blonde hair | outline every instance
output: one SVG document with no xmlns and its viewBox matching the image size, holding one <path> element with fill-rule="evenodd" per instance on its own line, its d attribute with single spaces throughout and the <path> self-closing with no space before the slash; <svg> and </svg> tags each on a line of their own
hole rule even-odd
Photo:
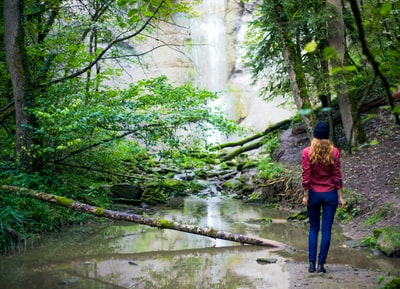
<svg viewBox="0 0 400 289">
<path fill-rule="evenodd" d="M 333 152 L 334 147 L 332 143 L 329 139 L 319 139 L 313 138 L 312 143 L 311 141 L 310 158 L 311 164 L 320 163 L 324 165 L 329 165 L 334 163 L 334 159 Z"/>
</svg>

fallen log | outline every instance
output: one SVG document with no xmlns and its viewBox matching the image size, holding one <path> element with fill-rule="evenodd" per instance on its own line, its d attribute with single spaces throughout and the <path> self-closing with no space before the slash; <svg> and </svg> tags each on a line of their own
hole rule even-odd
<svg viewBox="0 0 400 289">
<path fill-rule="evenodd" d="M 270 133 L 275 131 L 279 129 L 283 129 L 288 126 L 289 126 L 292 121 L 292 119 L 288 119 L 277 123 L 269 127 L 263 131 L 249 137 L 245 139 L 234 142 L 224 143 L 226 144 L 220 144 L 214 147 L 210 148 L 211 151 L 223 149 L 229 147 L 243 146 L 245 144 L 268 135 Z"/>
<path fill-rule="evenodd" d="M 159 219 L 145 218 L 140 215 L 116 211 L 106 209 L 78 202 L 68 198 L 25 188 L 6 185 L 1 185 L 0 188 L 9 191 L 17 193 L 21 193 L 26 196 L 62 206 L 81 212 L 88 213 L 99 217 L 103 217 L 111 219 L 120 220 L 156 227 L 162 229 L 169 229 L 194 234 L 201 235 L 217 239 L 221 239 L 246 244 L 262 246 L 267 246 L 282 249 L 286 248 L 287 245 L 277 241 L 252 237 L 228 232 L 221 231 L 211 228 L 201 227 L 186 225 L 163 219 Z"/>
<path fill-rule="evenodd" d="M 237 156 L 245 152 L 259 148 L 263 145 L 264 145 L 264 139 L 261 139 L 260 141 L 253 143 L 247 146 L 242 146 L 237 149 L 226 155 L 221 157 L 221 161 L 225 162 L 231 160 Z"/>
</svg>

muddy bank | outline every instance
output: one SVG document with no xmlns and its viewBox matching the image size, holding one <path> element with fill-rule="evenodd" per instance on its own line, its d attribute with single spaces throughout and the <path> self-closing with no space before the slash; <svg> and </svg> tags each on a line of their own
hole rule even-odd
<svg viewBox="0 0 400 289">
<path fill-rule="evenodd" d="M 308 264 L 291 261 L 287 261 L 286 268 L 290 275 L 290 289 L 308 288 L 329 289 L 350 289 L 348 288 L 357 289 L 374 289 L 379 288 L 389 281 L 389 277 L 386 273 L 351 267 L 345 265 L 331 264 L 327 264 L 326 267 L 327 273 L 323 274 L 312 273 L 308 273 Z M 377 282 L 383 278 L 383 281 L 379 284 Z"/>
</svg>

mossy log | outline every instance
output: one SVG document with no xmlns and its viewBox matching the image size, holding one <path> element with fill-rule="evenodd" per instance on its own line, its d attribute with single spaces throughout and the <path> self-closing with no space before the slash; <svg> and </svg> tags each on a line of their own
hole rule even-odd
<svg viewBox="0 0 400 289">
<path fill-rule="evenodd" d="M 277 123 L 269 127 L 263 131 L 255 134 L 245 139 L 234 142 L 231 142 L 223 144 L 218 145 L 210 149 L 211 150 L 217 150 L 229 147 L 243 146 L 244 145 L 255 140 L 263 137 L 274 131 L 288 127 L 292 121 L 291 119 L 287 119 Z M 257 148 L 259 147 L 254 147 Z"/>
<path fill-rule="evenodd" d="M 233 159 L 237 156 L 245 152 L 253 150 L 259 148 L 263 145 L 264 145 L 264 139 L 259 140 L 259 141 L 246 146 L 241 146 L 241 147 L 222 157 L 221 158 L 222 161 L 225 162 Z"/>
<path fill-rule="evenodd" d="M 109 210 L 74 201 L 74 200 L 64 197 L 24 188 L 6 185 L 2 185 L 0 188 L 9 191 L 17 193 L 22 193 L 27 196 L 47 202 L 63 206 L 77 211 L 91 214 L 100 217 L 131 222 L 146 225 L 163 229 L 169 229 L 194 234 L 201 235 L 217 239 L 221 239 L 246 244 L 262 246 L 267 246 L 282 249 L 287 247 L 287 245 L 277 241 L 252 237 L 218 230 L 210 228 L 187 225 L 174 222 L 163 219 L 159 219 L 145 218 L 140 215 L 116 211 Z"/>
</svg>

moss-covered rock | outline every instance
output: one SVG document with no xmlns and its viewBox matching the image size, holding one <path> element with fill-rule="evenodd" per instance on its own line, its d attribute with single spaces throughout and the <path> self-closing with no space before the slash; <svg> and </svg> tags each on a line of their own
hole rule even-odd
<svg viewBox="0 0 400 289">
<path fill-rule="evenodd" d="M 384 287 L 381 288 L 383 289 L 396 289 L 400 288 L 400 278 L 394 278 L 388 282 Z"/>
<path fill-rule="evenodd" d="M 387 228 L 382 228 L 374 231 L 374 235 L 376 238 L 376 245 L 378 249 L 386 255 L 390 257 L 400 257 L 400 227 L 385 227 Z"/>
<path fill-rule="evenodd" d="M 121 183 L 119 184 L 113 185 L 110 189 L 111 193 L 117 198 L 132 199 L 140 199 L 143 193 L 143 189 L 136 185 L 127 183 Z"/>
<path fill-rule="evenodd" d="M 234 190 L 239 190 L 243 184 L 240 180 L 236 179 L 231 179 L 226 181 L 221 184 L 224 189 L 227 190 L 231 190 L 236 191 Z"/>
<path fill-rule="evenodd" d="M 308 216 L 307 211 L 308 210 L 304 209 L 303 210 L 295 214 L 288 216 L 287 219 L 289 221 L 303 221 L 308 219 Z"/>
</svg>

